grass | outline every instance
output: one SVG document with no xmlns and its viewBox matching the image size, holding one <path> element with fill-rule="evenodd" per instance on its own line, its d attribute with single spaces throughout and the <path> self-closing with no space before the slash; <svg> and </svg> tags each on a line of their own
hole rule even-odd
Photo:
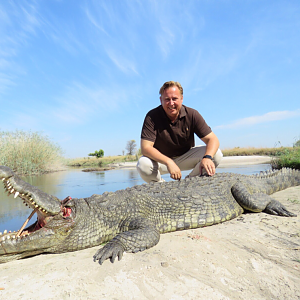
<svg viewBox="0 0 300 300">
<path fill-rule="evenodd" d="M 245 148 L 235 147 L 236 148 L 222 150 L 223 155 L 226 156 L 247 156 L 252 155 L 271 156 L 278 156 L 284 153 L 286 153 L 293 150 L 295 148 L 291 147 L 285 147 L 263 148 L 259 148 L 249 147 Z"/>
<path fill-rule="evenodd" d="M 285 149 L 285 150 L 277 154 L 277 157 L 276 157 L 272 160 L 271 165 L 273 169 L 280 169 L 284 167 L 286 167 L 296 169 L 300 169 L 300 147 L 294 147 L 290 149 Z"/>
<path fill-rule="evenodd" d="M 224 156 L 232 156 L 253 155 L 272 156 L 273 158 L 271 162 L 272 169 L 280 169 L 286 167 L 296 169 L 300 169 L 300 149 L 299 145 L 294 147 L 285 147 L 263 148 L 241 148 L 237 147 L 232 149 L 228 149 L 222 150 Z"/>
<path fill-rule="evenodd" d="M 140 155 L 130 155 L 108 156 L 100 158 L 92 157 L 88 157 L 72 159 L 63 159 L 60 147 L 52 143 L 47 137 L 35 132 L 17 131 L 13 132 L 0 132 L 0 165 L 6 165 L 15 171 L 20 174 L 35 174 L 58 170 L 62 168 L 62 164 L 71 167 L 105 167 L 110 164 L 117 163 L 137 161 Z M 292 147 L 256 148 L 252 147 L 244 148 L 237 147 L 230 149 L 226 149 L 222 150 L 224 156 L 241 156 L 262 155 L 274 157 L 271 163 L 273 169 L 278 169 L 285 167 L 300 169 L 300 147 L 296 144 Z"/>
<path fill-rule="evenodd" d="M 67 160 L 66 165 L 72 167 L 104 167 L 110 164 L 116 163 L 129 162 L 137 161 L 139 156 L 135 155 L 120 155 L 118 156 L 109 156 L 100 158 L 92 157 L 88 157 L 71 159 Z"/>
<path fill-rule="evenodd" d="M 224 156 L 251 156 L 255 155 L 268 156 L 274 157 L 271 164 L 273 169 L 279 169 L 283 167 L 288 167 L 293 168 L 300 169 L 300 147 L 285 147 L 263 148 L 258 148 L 250 147 L 246 148 L 234 147 L 236 148 L 222 150 Z M 111 156 L 99 158 L 91 157 L 71 159 L 67 161 L 67 166 L 78 167 L 104 167 L 110 164 L 117 163 L 133 161 L 137 161 L 140 156 L 138 155 L 128 155 L 124 156 L 118 155 L 120 156 Z"/>
<path fill-rule="evenodd" d="M 46 137 L 37 132 L 27 132 L 19 130 L 12 132 L 0 132 L 0 165 L 6 165 L 19 174 L 27 175 L 43 173 L 59 169 L 62 164 L 62 151 L 59 146 L 54 144 Z"/>
<path fill-rule="evenodd" d="M 292 199 L 288 198 L 287 200 L 292 203 L 295 204 L 299 204 L 300 202 L 300 200 L 296 199 Z"/>
</svg>

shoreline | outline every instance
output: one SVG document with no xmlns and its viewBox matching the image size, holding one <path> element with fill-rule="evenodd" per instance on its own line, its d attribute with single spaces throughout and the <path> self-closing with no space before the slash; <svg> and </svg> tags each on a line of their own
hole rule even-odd
<svg viewBox="0 0 300 300">
<path fill-rule="evenodd" d="M 270 164 L 273 158 L 268 156 L 260 156 L 254 155 L 256 156 L 229 156 L 223 157 L 221 162 L 218 168 L 224 168 L 234 166 L 238 166 L 236 165 L 242 166 L 260 164 Z M 137 163 L 137 161 L 133 162 L 125 162 L 110 164 L 109 167 L 114 168 L 135 168 Z"/>
</svg>

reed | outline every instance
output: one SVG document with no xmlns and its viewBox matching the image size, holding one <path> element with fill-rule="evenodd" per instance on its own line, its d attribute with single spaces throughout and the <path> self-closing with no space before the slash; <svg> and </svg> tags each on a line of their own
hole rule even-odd
<svg viewBox="0 0 300 300">
<path fill-rule="evenodd" d="M 37 132 L 26 132 L 21 130 L 17 130 L 13 132 L 0 131 L 0 165 L 4 165 L 9 167 L 19 174 L 28 175 L 42 173 L 52 171 L 58 169 L 62 164 L 62 152 L 61 148 L 50 141 L 47 136 L 44 136 Z"/>
</svg>

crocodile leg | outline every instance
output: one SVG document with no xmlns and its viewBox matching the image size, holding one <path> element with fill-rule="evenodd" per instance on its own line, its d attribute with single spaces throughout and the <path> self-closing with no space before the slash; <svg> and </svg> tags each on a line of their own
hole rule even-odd
<svg viewBox="0 0 300 300">
<path fill-rule="evenodd" d="M 254 193 L 251 194 L 248 190 L 247 187 L 240 182 L 237 182 L 232 186 L 231 191 L 236 201 L 246 210 L 254 212 L 261 212 L 263 211 L 270 214 L 288 217 L 296 217 L 296 215 L 290 212 L 279 202 L 268 195 L 260 192 Z"/>
<path fill-rule="evenodd" d="M 112 264 L 117 256 L 120 261 L 124 251 L 136 253 L 136 252 L 145 250 L 154 246 L 158 243 L 160 236 L 159 232 L 155 226 L 150 220 L 142 218 L 138 218 L 133 220 L 129 223 L 128 230 L 121 233 L 117 235 L 102 248 L 98 250 L 94 256 L 94 261 L 99 260 L 100 266 L 105 260 L 109 258 Z"/>
<path fill-rule="evenodd" d="M 281 216 L 290 217 L 296 217 L 297 215 L 293 213 L 288 211 L 280 202 L 270 197 L 271 199 L 271 201 L 267 206 L 264 211 L 265 212 L 269 214 L 277 215 Z"/>
</svg>

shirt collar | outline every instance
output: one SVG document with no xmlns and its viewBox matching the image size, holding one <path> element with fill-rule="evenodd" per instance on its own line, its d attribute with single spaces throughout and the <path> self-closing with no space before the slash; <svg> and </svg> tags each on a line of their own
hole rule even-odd
<svg viewBox="0 0 300 300">
<path fill-rule="evenodd" d="M 186 112 L 185 107 L 183 104 L 180 110 L 179 115 L 175 122 L 179 119 L 180 119 L 186 116 Z M 168 117 L 161 104 L 160 107 L 160 108 L 163 114 L 167 120 L 169 120 L 170 123 L 171 121 Z"/>
<path fill-rule="evenodd" d="M 186 112 L 185 107 L 183 104 L 180 110 L 178 118 L 181 118 L 186 116 Z"/>
</svg>

